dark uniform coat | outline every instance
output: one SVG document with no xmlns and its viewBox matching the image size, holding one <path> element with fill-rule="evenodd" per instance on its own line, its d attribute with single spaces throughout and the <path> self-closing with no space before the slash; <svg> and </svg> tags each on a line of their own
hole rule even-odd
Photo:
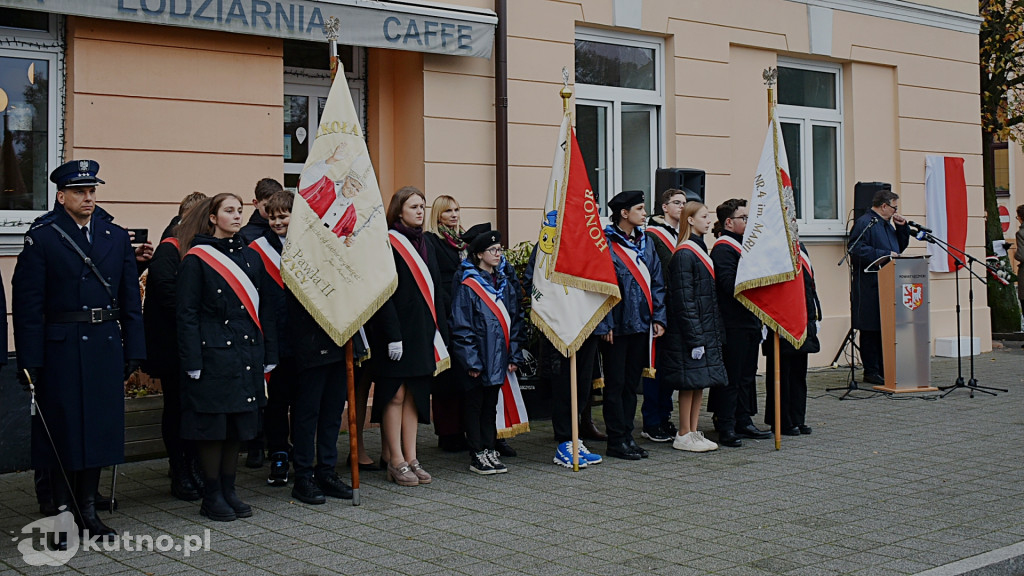
<svg viewBox="0 0 1024 576">
<path fill-rule="evenodd" d="M 136 262 L 127 231 L 111 222 L 113 217 L 97 206 L 91 219 L 92 241 L 87 243 L 70 215 L 60 206 L 36 220 L 26 234 L 24 248 L 18 259 L 12 281 L 14 333 L 19 368 L 37 368 L 41 378 L 36 389 L 38 402 L 66 470 L 80 470 L 117 464 L 124 461 L 124 370 L 126 361 L 145 359 L 145 345 Z M 57 315 L 97 308 L 115 308 L 115 304 L 99 280 L 53 225 L 63 229 L 92 261 L 111 287 L 121 319 L 99 323 L 52 321 Z M 40 419 L 34 417 L 32 440 L 33 465 L 37 468 L 58 466 Z"/>
<path fill-rule="evenodd" d="M 260 214 L 259 210 L 254 210 L 251 215 L 247 223 L 240 229 L 239 234 L 246 245 L 255 240 L 270 230 L 269 221 Z"/>
<path fill-rule="evenodd" d="M 466 372 L 473 370 L 482 372 L 477 379 L 466 379 L 469 386 L 501 386 L 504 382 L 509 364 L 521 365 L 523 361 L 521 349 L 522 317 L 519 307 L 518 283 L 513 280 L 515 273 L 509 265 L 495 275 L 480 270 L 476 276 L 468 272 L 474 266 L 466 261 L 463 268 L 465 272 L 452 279 L 453 298 L 452 313 L 449 323 L 452 336 L 452 355 L 456 362 L 458 371 Z M 501 323 L 489 307 L 472 288 L 464 284 L 463 280 L 470 276 L 476 277 L 485 288 L 497 286 L 501 288 L 498 296 L 510 315 L 510 340 L 507 347 Z"/>
<path fill-rule="evenodd" d="M 653 322 L 666 327 L 665 288 L 660 261 L 651 240 L 644 238 L 643 261 L 647 266 L 651 279 L 650 289 L 653 303 L 653 316 L 642 288 L 615 251 L 611 251 L 620 292 L 622 298 L 595 329 L 594 334 L 602 335 L 612 332 L 613 336 L 648 333 Z M 608 242 L 624 245 L 624 239 L 618 234 L 609 233 L 606 228 L 606 237 Z M 634 251 L 625 246 L 626 251 L 632 255 Z"/>
<path fill-rule="evenodd" d="M 733 247 L 724 243 L 716 243 L 709 253 L 714 264 L 716 293 L 724 327 L 729 330 L 736 330 L 761 332 L 762 321 L 750 310 L 734 297 L 735 280 L 741 253 Z M 742 243 L 742 235 L 723 229 L 722 234 Z"/>
<path fill-rule="evenodd" d="M 196 255 L 186 255 L 179 268 L 177 290 L 177 330 L 182 371 L 202 370 L 199 379 L 184 378 L 182 384 L 183 408 L 197 413 L 237 413 L 250 411 L 265 403 L 263 366 L 278 363 L 275 319 L 273 298 L 260 298 L 258 314 L 263 331 L 257 326 L 225 279 Z M 244 245 L 240 236 L 220 239 L 207 235 L 196 235 L 192 246 L 211 245 L 235 262 L 246 274 L 261 294 L 272 283 L 258 254 Z"/>
<path fill-rule="evenodd" d="M 882 218 L 873 210 L 868 210 L 865 214 L 858 218 L 848 236 L 851 246 L 866 228 L 867 230 L 850 253 L 850 261 L 853 268 L 853 278 L 851 302 L 851 318 L 852 328 L 860 330 L 881 331 L 880 312 L 878 298 L 878 273 L 867 273 L 863 270 L 875 260 L 892 252 L 901 253 L 906 249 L 909 243 L 910 232 L 908 225 L 894 226 Z M 873 220 L 874 225 L 867 229 Z"/>
<path fill-rule="evenodd" d="M 424 237 L 433 247 L 439 273 L 438 281 L 441 288 L 443 305 L 443 314 L 446 318 L 450 316 L 453 294 L 453 280 L 460 268 L 462 260 L 459 250 L 453 246 L 444 238 L 433 233 L 425 233 Z M 439 309 L 438 314 L 442 313 Z"/>
<path fill-rule="evenodd" d="M 147 373 L 160 378 L 178 376 L 180 368 L 176 324 L 176 279 L 181 256 L 175 243 L 160 241 L 149 264 L 149 272 L 146 283 L 146 298 L 143 312 L 147 350 L 147 359 L 143 366 Z"/>
</svg>

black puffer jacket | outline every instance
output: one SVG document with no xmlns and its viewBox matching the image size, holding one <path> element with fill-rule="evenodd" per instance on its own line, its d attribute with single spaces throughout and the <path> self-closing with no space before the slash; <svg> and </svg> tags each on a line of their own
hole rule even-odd
<svg viewBox="0 0 1024 576">
<path fill-rule="evenodd" d="M 658 376 L 664 384 L 678 390 L 693 390 L 725 385 L 727 380 L 722 353 L 724 326 L 720 317 L 716 294 L 714 277 L 700 257 L 691 250 L 681 246 L 673 255 L 666 277 L 667 288 L 666 301 L 668 305 L 668 323 L 665 335 L 660 339 L 658 361 Z M 704 354 L 700 360 L 692 359 L 692 350 L 704 346 Z M 691 235 L 690 239 L 698 245 L 698 249 L 706 249 L 700 237 Z"/>
</svg>

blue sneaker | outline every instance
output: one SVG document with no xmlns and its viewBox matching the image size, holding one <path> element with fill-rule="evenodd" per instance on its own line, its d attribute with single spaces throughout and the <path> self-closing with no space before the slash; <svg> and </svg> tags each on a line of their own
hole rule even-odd
<svg viewBox="0 0 1024 576">
<path fill-rule="evenodd" d="M 553 459 L 553 463 L 568 468 L 572 468 L 573 466 L 572 462 L 571 441 L 567 441 L 559 444 L 556 450 L 556 453 Z M 587 467 L 587 461 L 581 455 L 578 460 L 578 464 L 581 469 Z"/>
<path fill-rule="evenodd" d="M 582 440 L 579 443 L 579 459 L 581 463 L 585 461 L 588 465 L 601 463 L 603 459 L 600 455 L 590 452 L 585 446 Z"/>
</svg>

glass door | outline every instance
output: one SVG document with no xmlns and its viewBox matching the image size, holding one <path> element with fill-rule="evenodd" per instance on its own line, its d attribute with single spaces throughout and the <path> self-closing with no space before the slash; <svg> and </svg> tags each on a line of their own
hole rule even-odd
<svg viewBox="0 0 1024 576">
<path fill-rule="evenodd" d="M 623 104 L 621 108 L 621 177 L 621 190 L 642 190 L 645 194 L 649 213 L 653 205 L 653 201 L 651 193 L 654 188 L 654 175 L 658 166 L 657 117 L 655 107 L 647 105 Z"/>
<path fill-rule="evenodd" d="M 575 108 L 576 112 L 576 134 L 592 190 L 596 191 L 599 205 L 604 207 L 608 199 L 610 172 L 610 151 L 613 147 L 609 122 L 611 115 L 611 104 L 604 102 L 590 102 L 577 100 Z"/>
</svg>

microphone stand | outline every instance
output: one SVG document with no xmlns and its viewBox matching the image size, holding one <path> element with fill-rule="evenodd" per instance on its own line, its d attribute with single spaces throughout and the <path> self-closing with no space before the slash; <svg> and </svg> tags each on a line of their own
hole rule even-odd
<svg viewBox="0 0 1024 576">
<path fill-rule="evenodd" d="M 856 331 L 852 326 L 853 317 L 851 313 L 851 327 L 848 331 L 844 339 L 831 364 L 834 367 L 838 367 L 838 361 L 848 343 L 853 349 L 850 359 L 849 366 L 849 384 L 845 386 L 826 388 L 826 392 L 845 390 L 839 399 L 844 400 L 852 392 L 859 389 L 856 379 L 855 365 L 856 363 L 856 354 L 860 349 L 856 342 Z M 842 259 L 836 265 L 841 266 L 850 259 L 851 252 L 861 241 L 868 230 L 879 220 L 873 217 L 869 223 L 853 242 L 847 248 Z M 851 292 L 851 301 L 854 278 L 851 261 L 849 268 Z"/>
<path fill-rule="evenodd" d="M 974 295 L 973 282 L 969 280 L 969 322 L 971 351 L 970 356 L 970 378 L 965 386 L 959 362 L 961 354 L 960 321 L 959 290 L 959 267 L 965 267 L 973 277 L 978 279 L 983 285 L 987 285 L 987 281 L 973 271 L 973 264 L 978 261 L 988 270 L 988 265 L 969 254 L 924 230 L 920 230 L 925 240 L 937 246 L 952 257 L 957 264 L 957 336 L 958 370 L 961 374 L 952 386 L 938 387 L 945 392 L 940 397 L 944 397 L 959 388 L 968 388 L 970 392 L 969 397 L 973 398 L 976 391 L 996 396 L 996 391 L 1007 393 L 1008 389 L 985 386 L 980 386 L 975 376 L 973 341 L 974 337 Z M 958 255 L 967 259 L 969 263 L 965 265 Z"/>
</svg>

